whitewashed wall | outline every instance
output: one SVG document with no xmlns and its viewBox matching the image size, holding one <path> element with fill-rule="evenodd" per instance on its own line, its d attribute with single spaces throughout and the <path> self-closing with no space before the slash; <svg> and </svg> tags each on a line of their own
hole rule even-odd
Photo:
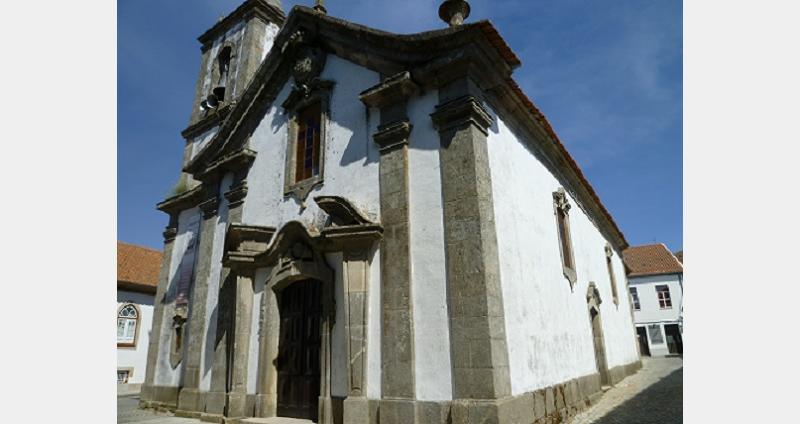
<svg viewBox="0 0 800 424">
<path fill-rule="evenodd" d="M 409 146 L 409 194 L 411 278 L 413 309 L 416 397 L 420 400 L 452 400 L 451 364 L 447 291 L 443 214 L 439 155 L 440 139 L 430 117 L 438 103 L 438 92 L 434 89 L 408 101 L 408 115 L 413 125 Z"/>
<path fill-rule="evenodd" d="M 596 372 L 592 335 L 586 297 L 589 281 L 595 282 L 602 298 L 601 313 L 609 368 L 633 362 L 638 359 L 624 276 L 624 270 L 618 251 L 613 257 L 619 295 L 619 307 L 613 304 L 604 250 L 607 241 L 571 196 L 570 224 L 577 272 L 577 283 L 572 291 L 568 280 L 563 276 L 552 193 L 562 186 L 556 178 L 495 114 L 496 123 L 490 128 L 488 141 L 496 225 L 498 233 L 499 256 L 510 364 L 512 393 L 516 395 Z"/>
<path fill-rule="evenodd" d="M 629 278 L 630 287 L 635 287 L 638 293 L 640 304 L 640 310 L 634 312 L 635 322 L 639 324 L 668 321 L 677 321 L 680 315 L 680 307 L 682 303 L 682 292 L 681 283 L 679 279 L 679 274 L 669 274 L 665 275 L 660 275 Z M 656 290 L 656 285 L 668 285 L 670 292 L 672 307 L 665 309 L 661 309 L 658 300 L 658 296 Z"/>
<path fill-rule="evenodd" d="M 168 284 L 165 291 L 168 301 L 174 301 L 178 280 L 178 270 L 187 247 L 187 243 L 191 234 L 188 230 L 189 223 L 197 218 L 200 214 L 199 208 L 191 208 L 181 212 L 178 217 L 177 235 L 174 241 L 170 264 Z M 183 362 L 173 369 L 170 363 L 170 353 L 172 326 L 172 318 L 165 313 L 159 333 L 160 340 L 154 381 L 154 385 L 173 386 L 179 386 L 181 377 Z M 192 329 L 187 326 L 187 333 Z M 185 348 L 189 344 L 183 344 Z"/>
<path fill-rule="evenodd" d="M 344 196 L 375 220 L 379 220 L 379 182 L 378 169 L 379 153 L 371 135 L 377 131 L 379 116 L 375 111 L 371 112 L 359 101 L 359 92 L 380 82 L 378 74 L 329 54 L 321 78 L 335 81 L 330 104 L 330 120 L 327 127 L 324 158 L 323 184 L 311 191 L 304 205 L 293 197 L 285 198 L 283 192 L 288 123 L 288 118 L 280 106 L 290 93 L 292 81 L 288 81 L 278 95 L 251 138 L 249 147 L 258 152 L 247 179 L 248 192 L 243 208 L 242 221 L 249 225 L 273 226 L 278 229 L 290 221 L 300 221 L 308 227 L 320 229 L 327 215 L 317 207 L 312 197 L 323 195 Z M 380 261 L 377 251 L 370 264 L 370 290 L 368 315 L 370 330 L 368 345 L 368 397 L 380 397 Z M 346 396 L 346 353 L 343 310 L 337 307 L 337 316 L 333 331 L 333 358 L 332 391 L 333 396 Z M 343 290 L 340 253 L 326 257 L 336 272 L 336 305 L 343 305 Z"/>
<path fill-rule="evenodd" d="M 136 337 L 136 346 L 131 348 L 123 347 L 117 347 L 117 369 L 132 369 L 128 382 L 130 384 L 140 384 L 144 382 L 147 363 L 147 355 L 151 330 L 152 326 L 154 297 L 153 295 L 121 290 L 117 290 L 118 312 L 125 305 L 131 303 L 136 305 L 139 311 L 139 320 L 137 329 L 138 333 Z"/>
</svg>

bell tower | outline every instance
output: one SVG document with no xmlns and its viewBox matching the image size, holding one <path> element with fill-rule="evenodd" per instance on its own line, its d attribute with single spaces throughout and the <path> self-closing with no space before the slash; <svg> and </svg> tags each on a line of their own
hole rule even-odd
<svg viewBox="0 0 800 424">
<path fill-rule="evenodd" d="M 220 20 L 198 38 L 201 44 L 202 57 L 188 130 L 208 119 L 227 112 L 227 106 L 241 96 L 262 61 L 272 46 L 274 39 L 285 18 L 280 0 L 247 0 L 234 11 Z M 188 143 L 192 137 L 185 136 L 199 135 L 183 132 Z"/>
</svg>

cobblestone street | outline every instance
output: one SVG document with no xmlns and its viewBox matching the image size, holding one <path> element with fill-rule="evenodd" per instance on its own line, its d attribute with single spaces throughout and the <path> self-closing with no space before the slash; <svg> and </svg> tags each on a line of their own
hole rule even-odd
<svg viewBox="0 0 800 424">
<path fill-rule="evenodd" d="M 624 380 L 606 392 L 597 404 L 575 418 L 571 424 L 663 424 L 682 423 L 682 358 L 645 358 L 643 360 L 643 367 L 640 371 Z"/>
</svg>

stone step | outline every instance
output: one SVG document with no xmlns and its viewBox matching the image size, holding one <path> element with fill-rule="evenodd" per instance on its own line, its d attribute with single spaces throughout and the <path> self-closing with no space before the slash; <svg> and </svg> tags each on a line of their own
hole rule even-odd
<svg viewBox="0 0 800 424">
<path fill-rule="evenodd" d="M 606 385 L 601 387 L 602 392 L 606 392 L 612 388 L 612 386 L 608 385 Z"/>
<path fill-rule="evenodd" d="M 311 421 L 306 419 L 299 419 L 283 417 L 270 417 L 268 418 L 247 418 L 240 421 L 241 424 L 315 424 Z"/>
</svg>

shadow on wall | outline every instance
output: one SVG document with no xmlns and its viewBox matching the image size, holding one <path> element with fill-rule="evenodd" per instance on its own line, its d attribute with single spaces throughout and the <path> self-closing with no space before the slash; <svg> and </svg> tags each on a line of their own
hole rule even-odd
<svg viewBox="0 0 800 424">
<path fill-rule="evenodd" d="M 631 399 L 620 405 L 606 415 L 597 420 L 592 424 L 622 424 L 626 423 L 645 424 L 667 424 L 682 423 L 682 367 L 646 389 Z"/>
</svg>

